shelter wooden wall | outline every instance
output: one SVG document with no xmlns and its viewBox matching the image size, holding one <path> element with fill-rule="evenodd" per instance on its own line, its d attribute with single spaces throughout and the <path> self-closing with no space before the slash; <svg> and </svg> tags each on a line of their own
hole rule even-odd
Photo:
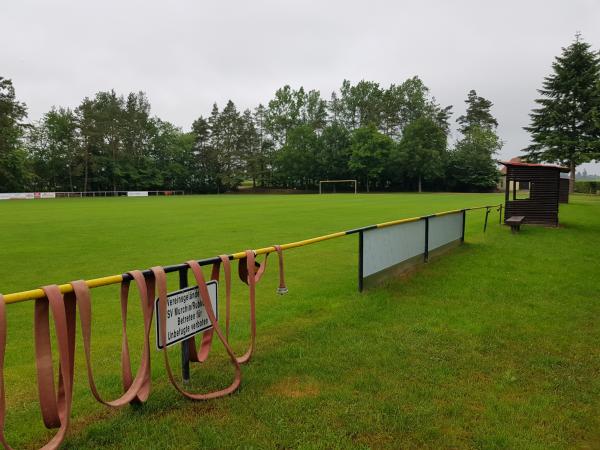
<svg viewBox="0 0 600 450">
<path fill-rule="evenodd" d="M 513 166 L 507 165 L 507 185 L 512 187 L 514 181 L 520 182 L 525 181 L 530 181 L 530 191 L 528 199 L 521 199 L 513 200 L 513 191 L 506 192 L 505 213 L 505 219 L 514 216 L 525 216 L 525 223 L 550 225 L 553 226 L 558 226 L 559 197 L 560 173 L 559 169 L 543 167 L 519 166 Z"/>
</svg>

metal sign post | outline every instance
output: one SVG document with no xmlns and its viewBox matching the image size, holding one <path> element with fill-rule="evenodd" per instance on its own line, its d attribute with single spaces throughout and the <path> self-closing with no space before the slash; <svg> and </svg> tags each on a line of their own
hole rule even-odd
<svg viewBox="0 0 600 450">
<path fill-rule="evenodd" d="M 181 360 L 182 380 L 184 384 L 188 384 L 190 379 L 189 360 L 189 338 L 181 342 Z M 188 287 L 188 269 L 184 268 L 179 271 L 179 285 L 180 289 Z"/>
</svg>

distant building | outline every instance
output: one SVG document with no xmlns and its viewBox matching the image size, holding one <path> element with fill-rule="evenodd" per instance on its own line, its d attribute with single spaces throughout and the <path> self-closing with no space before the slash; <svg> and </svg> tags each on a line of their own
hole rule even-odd
<svg viewBox="0 0 600 450">
<path fill-rule="evenodd" d="M 503 165 L 500 170 L 501 175 L 497 184 L 497 190 L 502 192 L 506 190 L 506 178 L 507 168 Z M 517 182 L 516 190 L 529 189 L 528 182 Z M 517 157 L 513 157 L 507 162 L 512 163 L 523 163 L 527 161 L 523 158 Z M 514 188 L 511 184 L 511 190 Z"/>
</svg>

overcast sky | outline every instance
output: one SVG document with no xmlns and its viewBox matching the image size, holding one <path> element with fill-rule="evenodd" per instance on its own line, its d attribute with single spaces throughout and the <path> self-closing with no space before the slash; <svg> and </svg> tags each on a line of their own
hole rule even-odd
<svg viewBox="0 0 600 450">
<path fill-rule="evenodd" d="M 183 1 L 131 0 L 61 1 L 1 0 L 0 9 L 0 75 L 13 79 L 18 98 L 28 104 L 30 120 L 37 119 L 53 105 L 76 107 L 83 97 L 113 88 L 120 93 L 142 90 L 149 96 L 154 114 L 187 130 L 198 115 L 207 115 L 214 100 L 222 107 L 230 97 L 241 109 L 268 102 L 276 89 L 286 84 L 319 90 L 326 99 L 346 79 L 356 82 L 362 79 L 373 80 L 385 86 L 418 74 L 442 105 L 454 105 L 454 119 L 464 112 L 464 100 L 470 88 L 492 101 L 504 144 L 501 157 L 516 156 L 528 143 L 528 134 L 522 130 L 544 76 L 550 73 L 553 58 L 572 41 L 577 31 L 598 50 L 600 46 L 600 0 L 481 0 L 443 1 L 323 0 Z M 600 173 L 600 164 L 585 165 L 589 171 Z"/>
</svg>

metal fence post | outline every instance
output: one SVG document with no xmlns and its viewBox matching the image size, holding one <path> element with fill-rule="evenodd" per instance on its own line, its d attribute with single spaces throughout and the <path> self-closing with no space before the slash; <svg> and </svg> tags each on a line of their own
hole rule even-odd
<svg viewBox="0 0 600 450">
<path fill-rule="evenodd" d="M 485 217 L 484 226 L 483 232 L 485 233 L 487 228 L 488 221 L 488 217 L 490 213 L 490 209 L 488 208 L 486 208 L 486 213 Z"/>
<path fill-rule="evenodd" d="M 358 286 L 359 292 L 363 292 L 363 231 L 359 231 L 359 247 L 358 270 Z"/>
<path fill-rule="evenodd" d="M 425 237 L 424 258 L 424 262 L 428 262 L 429 258 L 429 217 L 425 217 Z"/>
<path fill-rule="evenodd" d="M 188 341 L 187 339 L 181 342 L 181 361 L 182 379 L 183 383 L 189 383 L 190 378 L 189 361 L 189 352 Z M 179 285 L 181 289 L 188 287 L 188 268 L 186 267 L 179 270 Z"/>
</svg>

